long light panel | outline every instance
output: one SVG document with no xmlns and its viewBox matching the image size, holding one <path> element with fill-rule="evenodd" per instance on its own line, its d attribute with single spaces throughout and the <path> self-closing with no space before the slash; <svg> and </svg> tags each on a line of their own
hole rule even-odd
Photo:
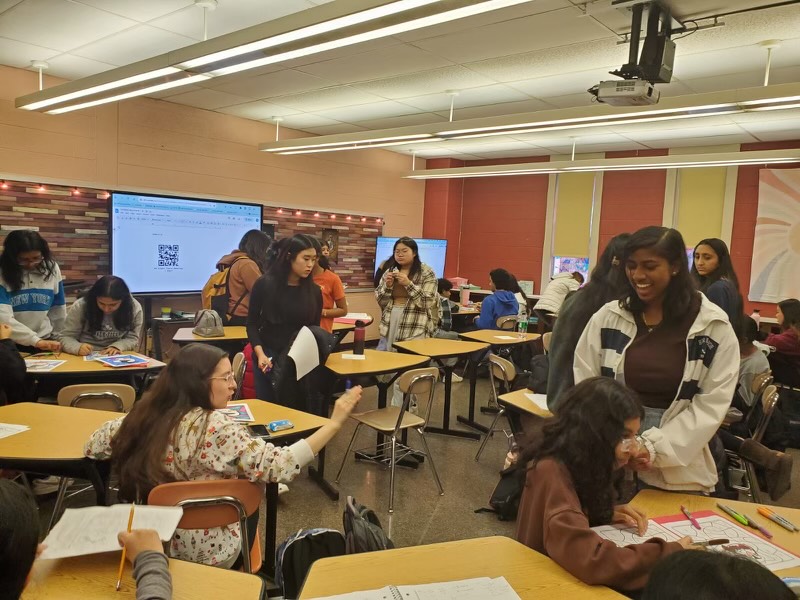
<svg viewBox="0 0 800 600">
<path fill-rule="evenodd" d="M 426 27 L 533 1 L 529 0 L 339 0 L 149 59 L 17 98 L 15 103 L 17 108 L 58 114 L 195 83 L 200 80 L 234 73 Z"/>
<path fill-rule="evenodd" d="M 408 172 L 402 177 L 419 180 L 553 174 L 558 173 L 651 170 L 770 164 L 800 163 L 800 148 L 775 150 L 685 155 L 670 155 L 659 157 L 634 157 L 603 159 L 587 159 L 571 161 L 561 161 L 526 163 L 503 165 L 488 165 L 442 169 L 418 170 Z"/>
</svg>

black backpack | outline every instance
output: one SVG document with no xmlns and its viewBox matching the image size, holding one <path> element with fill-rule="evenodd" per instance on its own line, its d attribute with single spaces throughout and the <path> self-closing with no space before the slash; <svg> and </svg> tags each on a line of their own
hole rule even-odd
<svg viewBox="0 0 800 600">
<path fill-rule="evenodd" d="M 289 536 L 279 547 L 276 553 L 275 583 L 282 591 L 283 597 L 288 600 L 297 598 L 308 572 L 315 561 L 322 558 L 345 555 L 345 541 L 341 532 L 332 529 L 322 528 L 301 530 Z"/>
<path fill-rule="evenodd" d="M 374 511 L 358 503 L 352 496 L 348 496 L 343 516 L 343 523 L 347 553 L 349 554 L 391 549 L 395 547 L 383 530 L 379 520 Z"/>
<path fill-rule="evenodd" d="M 480 508 L 473 511 L 477 513 L 489 512 L 495 513 L 499 521 L 511 521 L 516 520 L 524 485 L 525 474 L 524 470 L 516 468 L 516 465 L 512 465 L 508 468 L 500 471 L 500 480 L 491 495 L 489 502 L 490 508 Z"/>
</svg>

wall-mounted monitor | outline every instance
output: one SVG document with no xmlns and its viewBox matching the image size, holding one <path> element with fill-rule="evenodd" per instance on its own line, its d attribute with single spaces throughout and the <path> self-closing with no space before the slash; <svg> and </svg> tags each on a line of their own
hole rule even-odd
<svg viewBox="0 0 800 600">
<path fill-rule="evenodd" d="M 432 239 L 414 238 L 418 246 L 420 260 L 432 268 L 437 278 L 443 278 L 444 274 L 447 244 L 447 240 L 441 239 Z M 400 237 L 378 237 L 376 245 L 376 259 L 375 270 L 387 259 L 392 256 L 395 243 Z"/>
<path fill-rule="evenodd" d="M 111 273 L 125 280 L 133 293 L 156 294 L 199 292 L 214 270 L 217 261 L 237 246 L 245 231 L 262 228 L 262 205 L 115 192 L 110 199 L 111 228 Z"/>
</svg>

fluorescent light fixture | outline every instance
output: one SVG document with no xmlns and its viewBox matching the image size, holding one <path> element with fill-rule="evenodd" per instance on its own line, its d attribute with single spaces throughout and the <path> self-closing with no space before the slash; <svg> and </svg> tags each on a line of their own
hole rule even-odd
<svg viewBox="0 0 800 600">
<path fill-rule="evenodd" d="M 660 157 L 633 157 L 602 159 L 588 159 L 572 161 L 559 161 L 497 165 L 484 165 L 443 169 L 419 170 L 406 173 L 405 178 L 422 180 L 436 179 L 464 178 L 551 174 L 558 173 L 652 170 L 738 166 L 744 165 L 800 163 L 800 148 L 789 149 L 711 154 L 679 155 L 668 155 Z"/>
<path fill-rule="evenodd" d="M 529 0 L 339 0 L 292 14 L 149 59 L 17 98 L 15 104 L 19 108 L 59 114 L 190 84 L 206 78 L 225 75 L 426 27 L 533 1 Z"/>
<path fill-rule="evenodd" d="M 401 139 L 410 135 L 426 135 L 441 141 L 535 134 L 605 127 L 611 128 L 673 120 L 690 119 L 702 120 L 713 117 L 771 110 L 788 110 L 800 107 L 800 84 L 792 83 L 765 87 L 664 98 L 657 108 L 638 107 L 618 108 L 598 105 L 464 120 L 459 122 L 413 126 L 372 131 L 297 138 L 263 143 L 259 146 L 259 150 L 282 154 L 301 149 L 340 147 L 344 149 L 367 145 L 373 140 Z"/>
<path fill-rule="evenodd" d="M 414 135 L 396 136 L 381 138 L 375 138 L 368 141 L 370 142 L 364 142 L 364 146 L 374 147 L 379 144 L 382 146 L 393 145 L 397 145 L 419 141 L 428 138 L 434 138 L 429 134 L 412 134 Z M 297 154 L 299 150 L 320 149 L 317 151 L 342 150 L 349 149 L 354 144 L 350 142 L 331 142 L 323 144 L 310 144 L 303 146 L 294 146 L 291 152 L 286 152 L 286 154 Z M 268 152 L 278 152 L 280 149 L 264 149 Z M 430 139 L 426 141 L 440 141 L 437 139 Z"/>
<path fill-rule="evenodd" d="M 382 143 L 358 144 L 347 146 L 339 146 L 328 148 L 318 148 L 318 147 L 301 150 L 294 150 L 279 153 L 283 155 L 308 154 L 326 152 L 332 152 L 350 150 L 362 150 L 409 144 L 419 145 L 417 144 L 441 141 L 437 138 L 430 138 L 428 139 L 409 140 L 405 142 L 389 141 Z"/>
</svg>

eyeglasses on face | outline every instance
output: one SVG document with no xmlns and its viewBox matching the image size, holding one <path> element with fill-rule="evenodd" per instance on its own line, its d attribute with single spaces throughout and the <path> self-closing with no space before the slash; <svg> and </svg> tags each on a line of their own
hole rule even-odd
<svg viewBox="0 0 800 600">
<path fill-rule="evenodd" d="M 234 375 L 231 371 L 229 373 L 223 376 L 213 376 L 208 379 L 220 379 L 226 381 L 226 383 L 230 383 L 234 381 L 235 381 Z"/>
</svg>

